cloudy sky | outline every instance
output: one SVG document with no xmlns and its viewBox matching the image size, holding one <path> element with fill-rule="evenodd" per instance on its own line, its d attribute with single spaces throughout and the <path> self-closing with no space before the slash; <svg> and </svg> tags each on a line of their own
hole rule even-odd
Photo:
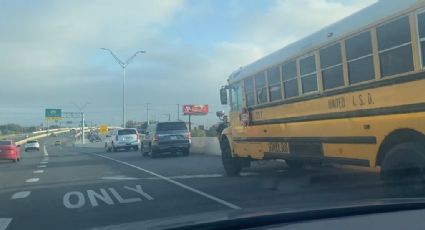
<svg viewBox="0 0 425 230">
<path fill-rule="evenodd" d="M 127 119 L 146 121 L 146 103 L 151 103 L 151 118 L 165 121 L 169 112 L 174 120 L 177 115 L 177 104 L 209 104 L 212 113 L 208 116 L 194 118 L 195 123 L 209 125 L 217 121 L 213 112 L 227 108 L 220 105 L 218 90 L 232 71 L 305 36 L 372 3 L 377 0 L 168 0 L 164 1 L 142 0 L 75 0 L 65 1 L 43 0 L 38 1 L 20 0 L 0 0 L 0 77 L 1 81 L 0 98 L 0 124 L 12 122 L 30 125 L 43 123 L 44 108 L 59 108 L 68 112 L 77 111 L 75 104 L 80 105 L 90 102 L 85 111 L 88 120 L 97 123 L 120 124 L 122 103 L 122 69 L 109 54 L 99 49 L 103 47 L 110 48 L 122 59 L 126 59 L 138 50 L 147 50 L 146 54 L 138 55 L 127 69 Z"/>
</svg>

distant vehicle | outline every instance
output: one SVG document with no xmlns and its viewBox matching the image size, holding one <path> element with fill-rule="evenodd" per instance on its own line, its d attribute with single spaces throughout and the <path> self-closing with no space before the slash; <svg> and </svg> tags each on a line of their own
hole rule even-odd
<svg viewBox="0 0 425 230">
<path fill-rule="evenodd" d="M 12 140 L 1 140 L 0 143 L 0 159 L 4 159 L 11 160 L 14 162 L 16 162 L 20 161 L 20 152 L 19 145 L 17 146 L 15 142 Z"/>
<path fill-rule="evenodd" d="M 97 134 L 93 134 L 88 137 L 88 138 L 90 142 L 100 142 L 101 140 L 100 136 Z"/>
<path fill-rule="evenodd" d="M 178 152 L 182 152 L 185 156 L 189 155 L 191 142 L 191 135 L 186 126 L 185 122 L 161 122 L 149 125 L 145 133 L 145 136 L 141 144 L 141 151 L 143 155 L 148 155 L 152 158 L 156 157 L 161 153 L 166 152 L 170 152 L 174 154 Z"/>
<path fill-rule="evenodd" d="M 61 145 L 61 141 L 60 140 L 56 140 L 54 143 L 55 146 L 60 146 Z"/>
<path fill-rule="evenodd" d="M 25 146 L 25 152 L 29 151 L 30 150 L 34 150 L 39 151 L 40 149 L 40 145 L 38 141 L 36 140 L 30 140 L 29 142 L 28 140 Z"/>
<path fill-rule="evenodd" d="M 124 129 L 117 129 L 110 131 L 110 132 L 106 137 L 105 146 L 105 150 L 108 152 L 113 151 L 115 152 L 119 150 L 117 149 L 124 149 L 128 150 L 133 149 L 138 152 L 140 142 L 140 138 L 139 134 L 136 129 L 132 128 L 126 128 Z"/>
</svg>

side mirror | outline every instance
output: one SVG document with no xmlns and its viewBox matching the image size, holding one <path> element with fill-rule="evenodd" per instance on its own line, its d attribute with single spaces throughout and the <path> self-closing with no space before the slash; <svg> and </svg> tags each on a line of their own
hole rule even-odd
<svg viewBox="0 0 425 230">
<path fill-rule="evenodd" d="M 17 145 L 17 147 L 21 147 L 21 145 Z"/>
<path fill-rule="evenodd" d="M 223 88 L 220 89 L 220 100 L 222 105 L 226 105 L 228 102 L 227 93 L 227 89 L 223 87 Z"/>
<path fill-rule="evenodd" d="M 222 118 L 225 114 L 224 111 L 218 111 L 217 110 L 216 115 L 218 118 Z"/>
</svg>

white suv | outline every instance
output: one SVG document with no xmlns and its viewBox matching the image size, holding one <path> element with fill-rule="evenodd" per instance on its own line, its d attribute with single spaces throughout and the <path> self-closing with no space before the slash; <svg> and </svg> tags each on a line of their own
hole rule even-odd
<svg viewBox="0 0 425 230">
<path fill-rule="evenodd" d="M 30 150 L 34 150 L 39 151 L 40 149 L 40 145 L 38 141 L 36 140 L 31 140 L 27 141 L 27 142 L 25 146 L 25 152 L 29 151 Z"/>
<path fill-rule="evenodd" d="M 133 149 L 136 151 L 139 149 L 140 141 L 140 137 L 136 129 L 132 128 L 126 128 L 124 129 L 120 129 L 112 130 L 106 137 L 105 146 L 105 150 L 108 152 L 112 151 L 116 152 L 119 149 L 124 149 L 128 150 Z"/>
</svg>

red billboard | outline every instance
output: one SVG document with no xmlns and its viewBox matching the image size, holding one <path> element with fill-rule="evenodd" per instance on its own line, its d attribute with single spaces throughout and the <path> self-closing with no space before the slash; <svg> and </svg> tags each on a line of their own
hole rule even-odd
<svg viewBox="0 0 425 230">
<path fill-rule="evenodd" d="M 208 105 L 183 105 L 183 111 L 184 115 L 207 115 L 209 111 L 208 109 Z"/>
</svg>

